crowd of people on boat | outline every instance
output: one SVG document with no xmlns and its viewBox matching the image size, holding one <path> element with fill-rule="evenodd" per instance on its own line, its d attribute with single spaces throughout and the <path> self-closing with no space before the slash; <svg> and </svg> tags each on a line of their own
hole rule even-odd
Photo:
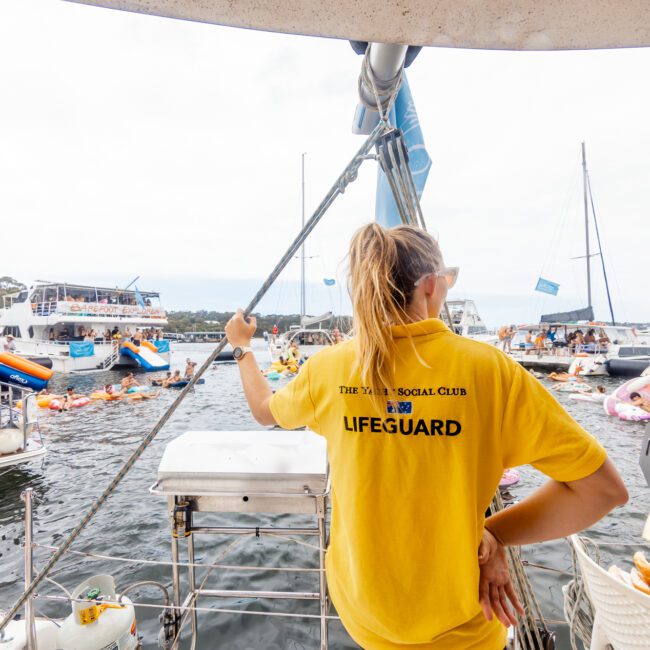
<svg viewBox="0 0 650 650">
<path fill-rule="evenodd" d="M 525 355 L 536 354 L 555 354 L 561 349 L 565 349 L 568 354 L 593 353 L 606 350 L 610 341 L 605 333 L 597 334 L 595 328 L 586 328 L 586 333 L 580 328 L 570 331 L 558 326 L 551 326 L 537 330 L 529 329 L 525 333 L 523 341 L 513 346 L 513 341 L 519 330 L 513 325 L 500 327 L 499 334 L 499 340 L 501 348 L 504 352 L 510 353 L 514 350 L 523 351 Z"/>
<path fill-rule="evenodd" d="M 143 340 L 152 341 L 163 340 L 163 332 L 162 328 L 137 328 L 132 332 L 127 325 L 122 332 L 116 325 L 111 329 L 107 327 L 102 333 L 91 327 L 80 325 L 77 329 L 76 334 L 72 326 L 54 327 L 50 327 L 48 337 L 51 342 L 57 341 L 61 342 L 74 341 L 90 341 L 100 343 L 104 342 L 108 343 L 114 340 L 121 340 L 130 341 L 137 345 L 141 344 Z"/>
</svg>

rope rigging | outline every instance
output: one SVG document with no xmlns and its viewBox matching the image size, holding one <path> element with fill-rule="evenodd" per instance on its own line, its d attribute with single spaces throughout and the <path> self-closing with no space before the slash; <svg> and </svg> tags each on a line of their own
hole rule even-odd
<svg viewBox="0 0 650 650">
<path fill-rule="evenodd" d="M 34 592 L 36 588 L 73 543 L 144 452 L 193 388 L 227 344 L 225 337 L 219 343 L 149 432 L 145 436 L 101 494 L 40 571 L 0 622 L 0 632 L 4 629 Z M 244 310 L 245 317 L 249 316 L 287 265 L 298 251 L 303 243 L 338 196 L 344 193 L 348 185 L 357 178 L 359 168 L 368 157 L 379 136 L 387 129 L 385 121 L 380 121 L 345 168 L 270 274 Z"/>
</svg>

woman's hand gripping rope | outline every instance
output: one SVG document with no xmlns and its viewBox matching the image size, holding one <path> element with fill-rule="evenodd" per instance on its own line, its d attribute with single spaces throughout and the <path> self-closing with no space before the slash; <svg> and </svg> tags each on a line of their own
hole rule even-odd
<svg viewBox="0 0 650 650">
<path fill-rule="evenodd" d="M 480 571 L 479 586 L 479 602 L 487 620 L 492 621 L 494 614 L 505 627 L 517 626 L 517 619 L 510 606 L 511 605 L 522 617 L 525 613 L 513 588 L 504 547 L 488 530 L 484 529 L 482 539 L 478 551 L 478 559 Z"/>
</svg>

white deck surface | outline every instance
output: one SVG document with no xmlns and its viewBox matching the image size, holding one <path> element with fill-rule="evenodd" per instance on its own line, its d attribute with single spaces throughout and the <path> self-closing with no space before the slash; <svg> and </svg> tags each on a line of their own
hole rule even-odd
<svg viewBox="0 0 650 650">
<path fill-rule="evenodd" d="M 307 487 L 310 493 L 322 493 L 325 488 L 327 465 L 326 444 L 324 438 L 310 431 L 267 430 L 263 431 L 194 431 L 183 434 L 168 444 L 161 460 L 155 492 L 170 495 L 201 495 L 235 493 L 270 494 L 304 494 Z"/>
</svg>

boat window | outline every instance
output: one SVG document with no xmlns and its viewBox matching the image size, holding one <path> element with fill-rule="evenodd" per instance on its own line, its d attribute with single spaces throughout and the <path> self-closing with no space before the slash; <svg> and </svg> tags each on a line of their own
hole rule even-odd
<svg viewBox="0 0 650 650">
<path fill-rule="evenodd" d="M 27 301 L 28 296 L 28 292 L 26 289 L 25 291 L 21 291 L 17 296 L 13 297 L 13 303 L 22 303 Z"/>
<path fill-rule="evenodd" d="M 29 326 L 28 331 L 29 338 L 34 338 L 34 330 L 32 326 Z"/>
<path fill-rule="evenodd" d="M 10 335 L 14 337 L 15 338 L 20 338 L 21 334 L 20 333 L 20 328 L 16 326 L 5 326 L 2 331 L 2 335 L 5 336 Z"/>
</svg>

